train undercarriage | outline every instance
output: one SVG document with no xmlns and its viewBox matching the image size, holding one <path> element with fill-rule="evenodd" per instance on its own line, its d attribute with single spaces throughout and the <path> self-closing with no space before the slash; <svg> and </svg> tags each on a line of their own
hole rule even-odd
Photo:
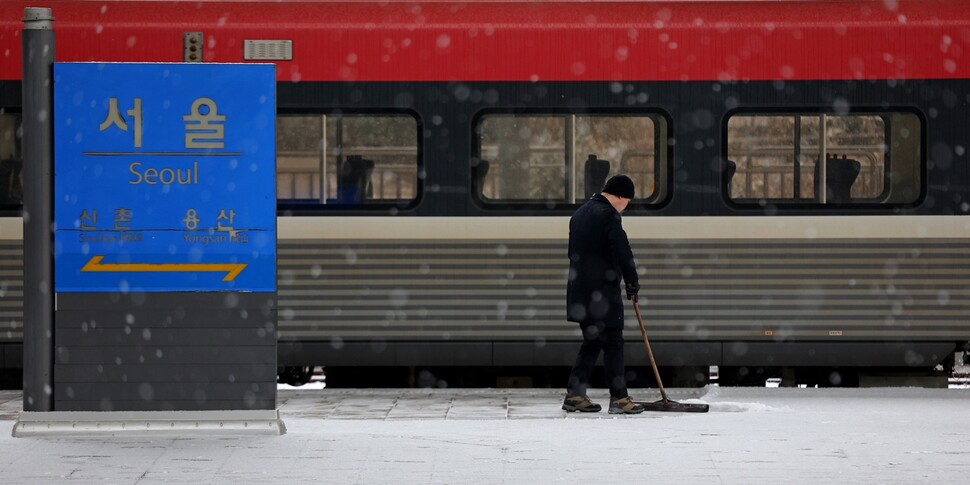
<svg viewBox="0 0 970 485">
<path fill-rule="evenodd" d="M 966 371 L 966 356 L 970 354 L 970 342 L 777 342 L 714 342 L 689 344 L 681 342 L 658 342 L 653 345 L 664 386 L 670 387 L 700 387 L 715 383 L 722 386 L 839 387 L 946 387 L 949 378 Z M 564 388 L 578 345 L 566 342 L 546 343 L 542 350 L 528 354 L 529 347 L 517 347 L 515 352 L 507 351 L 508 343 L 493 342 L 478 357 L 471 347 L 409 343 L 383 343 L 380 354 L 344 343 L 346 353 L 304 342 L 292 343 L 280 341 L 279 382 L 299 386 L 314 380 L 325 381 L 327 387 L 510 388 Z M 629 388 L 657 387 L 642 345 L 628 336 L 625 351 L 626 377 Z M 592 387 L 606 387 L 602 367 L 597 366 L 592 377 Z M 331 365 L 318 365 L 320 355 L 328 355 Z M 501 364 L 492 356 L 503 355 Z M 517 359 L 521 362 L 513 365 L 507 363 Z"/>
<path fill-rule="evenodd" d="M 904 387 L 946 388 L 951 380 L 962 378 L 962 352 L 933 367 L 826 367 L 822 366 L 784 367 L 749 366 L 714 366 L 658 367 L 666 387 L 696 388 L 711 384 L 734 387 Z M 278 369 L 278 382 L 299 387 L 314 381 L 324 382 L 328 388 L 564 388 L 570 369 L 566 366 L 527 368 L 517 367 L 359 367 L 285 366 Z M 627 383 L 630 388 L 656 388 L 657 384 L 650 368 L 641 366 L 627 366 Z M 599 366 L 593 371 L 591 388 L 607 388 L 603 368 Z"/>
</svg>

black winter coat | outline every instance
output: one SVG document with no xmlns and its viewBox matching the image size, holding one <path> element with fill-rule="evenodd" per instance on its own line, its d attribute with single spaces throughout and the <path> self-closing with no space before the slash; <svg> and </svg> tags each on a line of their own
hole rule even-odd
<svg viewBox="0 0 970 485">
<path fill-rule="evenodd" d="M 621 278 L 627 284 L 639 285 L 636 266 L 628 238 L 621 225 L 621 216 L 603 195 L 595 194 L 573 214 L 570 220 L 568 255 L 570 260 L 567 291 L 567 320 L 584 324 L 603 323 L 609 327 L 623 327 L 623 299 L 621 293 Z"/>
</svg>

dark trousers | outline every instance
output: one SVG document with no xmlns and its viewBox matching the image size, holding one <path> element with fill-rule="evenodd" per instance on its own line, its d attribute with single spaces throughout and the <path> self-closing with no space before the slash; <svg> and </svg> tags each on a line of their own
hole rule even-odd
<svg viewBox="0 0 970 485">
<path fill-rule="evenodd" d="M 590 374 L 601 351 L 603 350 L 605 374 L 612 398 L 617 399 L 623 398 L 628 396 L 625 378 L 623 346 L 624 347 L 623 328 L 611 328 L 599 323 L 597 324 L 580 324 L 584 339 L 572 368 L 567 385 L 567 394 L 572 395 L 586 395 Z"/>
</svg>

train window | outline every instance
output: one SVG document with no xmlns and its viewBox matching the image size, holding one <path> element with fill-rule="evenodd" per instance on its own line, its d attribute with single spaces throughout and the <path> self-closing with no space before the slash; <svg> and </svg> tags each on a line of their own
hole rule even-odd
<svg viewBox="0 0 970 485">
<path fill-rule="evenodd" d="M 0 108 L 0 207 L 12 208 L 22 206 L 22 170 L 23 166 L 21 148 L 21 118 L 19 114 L 6 113 Z"/>
<path fill-rule="evenodd" d="M 658 203 L 667 196 L 667 162 L 667 123 L 665 118 L 652 114 L 566 114 L 536 113 L 520 114 L 498 113 L 481 116 L 476 125 L 477 153 L 472 161 L 475 192 L 480 200 L 487 204 L 532 203 L 554 208 L 557 204 L 577 204 L 599 191 L 609 176 L 620 173 L 630 176 L 637 186 L 637 202 L 644 204 Z"/>
<path fill-rule="evenodd" d="M 417 199 L 419 186 L 418 126 L 416 118 L 410 115 L 393 113 L 371 114 L 334 113 L 330 114 L 280 114 L 277 119 L 277 197 L 280 202 L 328 205 L 408 205 Z"/>
<path fill-rule="evenodd" d="M 905 112 L 882 112 L 876 113 L 829 114 L 825 113 L 740 113 L 730 116 L 727 125 L 727 195 L 732 201 L 740 203 L 882 204 L 903 204 L 915 202 L 921 195 L 923 165 L 921 151 L 921 120 L 916 114 Z"/>
</svg>

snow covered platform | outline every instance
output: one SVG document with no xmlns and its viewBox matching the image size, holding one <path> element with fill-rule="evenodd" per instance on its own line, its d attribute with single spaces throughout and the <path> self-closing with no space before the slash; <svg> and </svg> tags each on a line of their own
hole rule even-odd
<svg viewBox="0 0 970 485">
<path fill-rule="evenodd" d="M 613 416 L 606 413 L 566 413 L 560 410 L 563 394 L 561 390 L 336 390 L 326 389 L 279 391 L 279 411 L 288 431 L 283 436 L 207 437 L 13 438 L 10 433 L 22 407 L 20 392 L 0 391 L 0 484 L 67 480 L 80 483 L 259 483 L 538 483 L 588 481 L 646 483 L 944 483 L 970 473 L 970 389 L 802 389 L 714 388 L 669 391 L 673 399 L 711 404 L 710 414 L 647 413 L 635 416 Z M 639 400 L 657 399 L 655 392 L 633 388 L 632 396 Z M 606 391 L 590 392 L 594 401 L 607 404 Z"/>
</svg>

